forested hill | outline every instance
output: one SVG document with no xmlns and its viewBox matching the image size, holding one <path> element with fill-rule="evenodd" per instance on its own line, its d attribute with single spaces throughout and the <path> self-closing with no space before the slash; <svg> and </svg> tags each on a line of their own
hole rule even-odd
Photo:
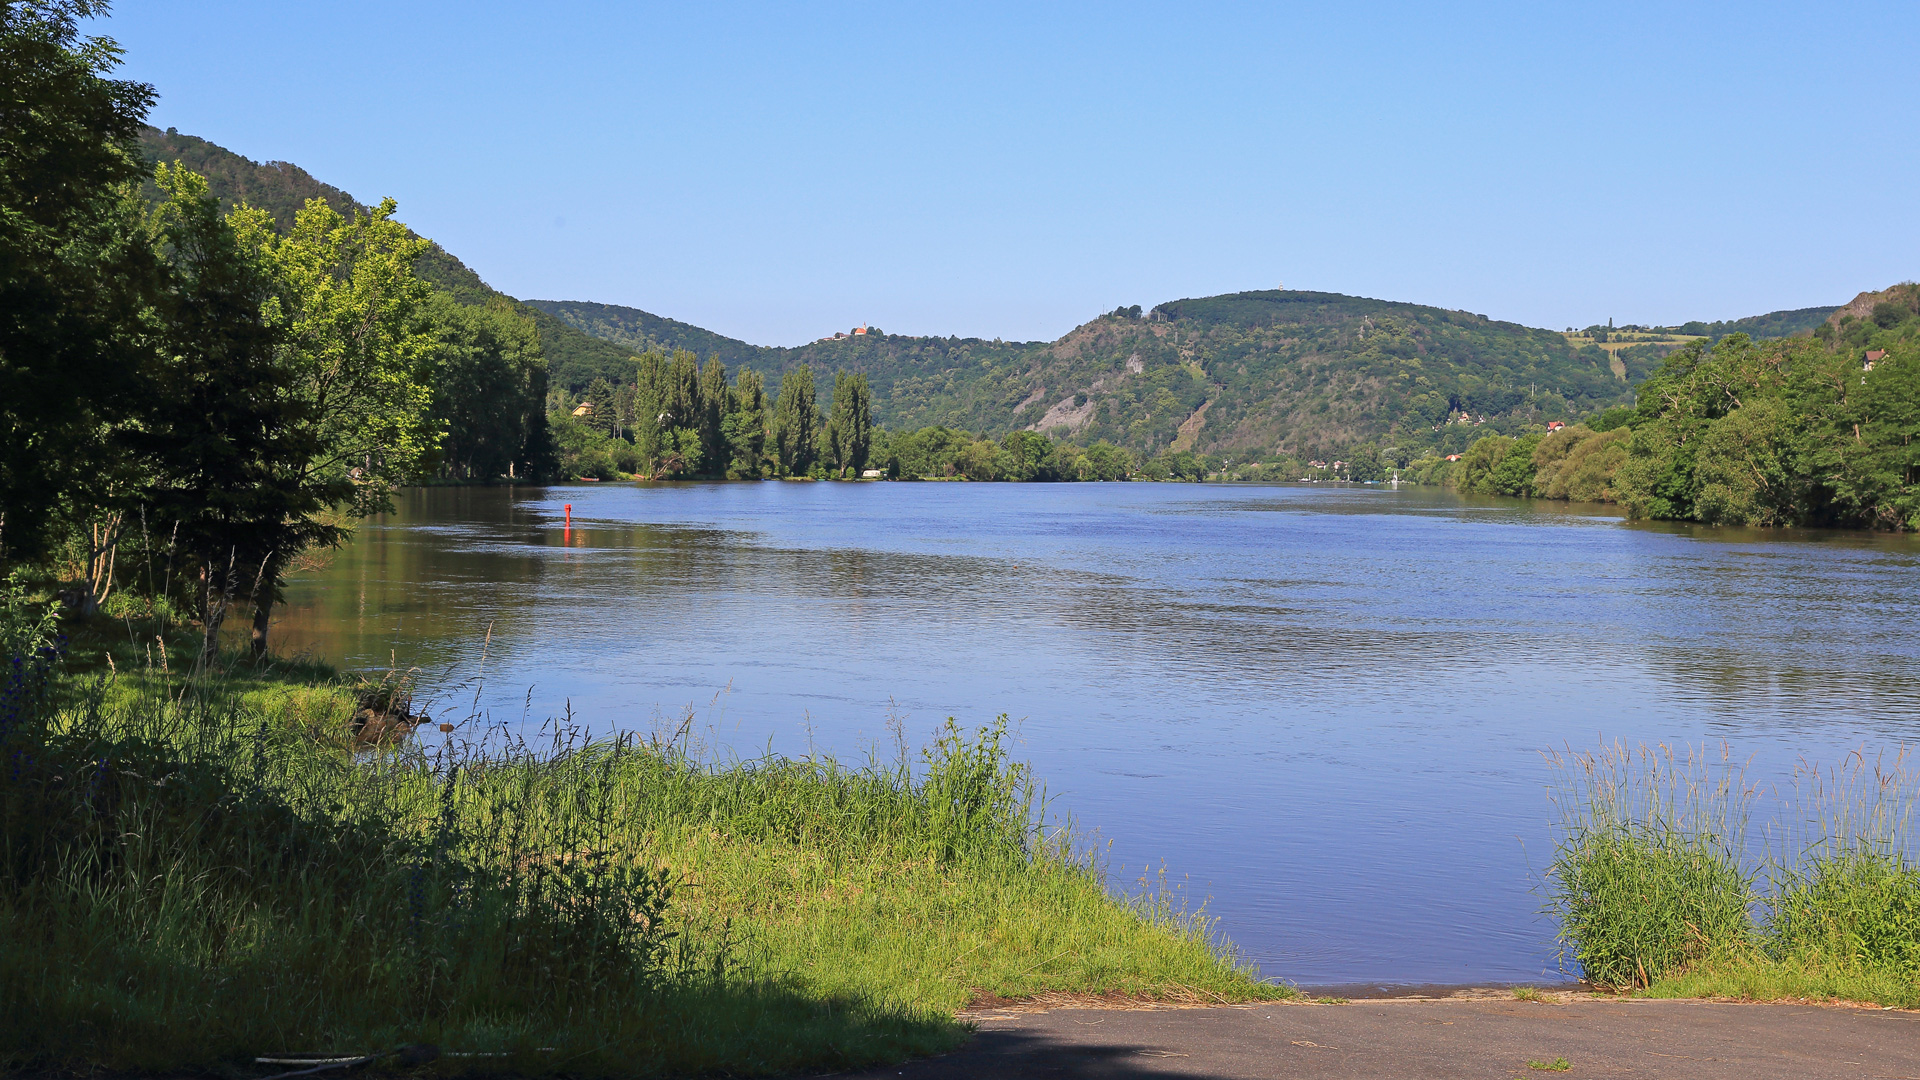
<svg viewBox="0 0 1920 1080">
<path fill-rule="evenodd" d="M 628 307 L 579 301 L 527 300 L 529 306 L 563 320 L 567 324 L 594 337 L 618 344 L 638 354 L 653 349 L 668 353 L 676 349 L 689 349 L 704 358 L 717 355 L 730 368 L 763 365 L 770 350 L 672 319 Z M 555 383 L 583 386 L 594 378 L 624 381 L 632 372 L 624 370 L 616 372 L 594 371 L 555 372 Z"/>
<path fill-rule="evenodd" d="M 1707 337 L 1715 340 L 1734 333 L 1744 333 L 1755 339 L 1782 338 L 1811 333 L 1813 329 L 1829 319 L 1839 309 L 1829 306 L 1775 311 L 1762 315 L 1727 321 L 1709 322 L 1689 322 L 1675 329 L 1681 334 Z"/>
<path fill-rule="evenodd" d="M 1168 445 L 1217 453 L 1328 453 L 1360 443 L 1448 449 L 1488 430 L 1580 416 L 1632 400 L 1631 388 L 1657 361 L 1649 354 L 1622 353 L 1623 373 L 1616 373 L 1606 351 L 1565 335 L 1458 311 L 1322 292 L 1273 290 L 1164 302 L 1142 317 L 1119 311 L 1084 325 L 1043 351 L 1033 396 L 1018 419 L 1045 430 L 1063 424 L 1082 438 L 1102 438 L 1148 450 Z"/>
<path fill-rule="evenodd" d="M 891 427 L 950 426 L 995 436 L 1023 426 L 1085 442 L 1103 438 L 1148 454 L 1172 445 L 1215 453 L 1331 453 L 1360 441 L 1393 441 L 1411 448 L 1448 446 L 1503 427 L 1551 419 L 1569 419 L 1632 400 L 1631 388 L 1657 361 L 1657 349 L 1623 352 L 1624 375 L 1615 375 L 1606 352 L 1562 334 L 1419 305 L 1314 292 L 1272 291 L 1173 301 L 1144 314 L 1132 308 L 1096 318 L 1053 344 L 870 334 L 785 349 L 755 348 L 729 339 L 722 358 L 777 374 L 797 364 L 864 372 L 873 386 L 875 419 Z M 651 344 L 696 347 L 679 324 L 624 307 L 541 302 L 537 305 L 585 330 L 637 348 Z M 1462 410 L 1487 424 L 1447 424 Z"/>
<path fill-rule="evenodd" d="M 279 161 L 256 162 L 199 137 L 148 127 L 142 131 L 141 142 L 149 160 L 181 164 L 207 178 L 210 190 L 229 209 L 241 201 L 269 212 L 284 231 L 291 226 L 296 212 L 311 198 L 322 198 L 343 214 L 367 208 L 343 190 L 315 178 L 297 165 Z M 545 312 L 526 307 L 536 327 L 543 352 L 551 368 L 632 372 L 630 353 L 619 345 L 584 333 Z M 479 275 L 436 243 L 415 268 L 420 275 L 464 304 L 479 305 L 497 297 L 517 303 L 486 284 Z M 149 183 L 148 199 L 158 199 L 158 190 Z"/>
</svg>

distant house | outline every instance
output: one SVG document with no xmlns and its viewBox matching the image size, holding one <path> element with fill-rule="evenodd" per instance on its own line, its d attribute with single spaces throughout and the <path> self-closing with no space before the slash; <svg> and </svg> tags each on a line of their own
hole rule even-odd
<svg viewBox="0 0 1920 1080">
<path fill-rule="evenodd" d="M 1559 421 L 1549 421 L 1546 426 L 1549 433 L 1561 430 L 1566 427 L 1566 423 Z"/>
<path fill-rule="evenodd" d="M 1872 371 L 1876 363 L 1886 355 L 1886 350 L 1868 350 L 1865 355 L 1864 371 Z"/>
<path fill-rule="evenodd" d="M 571 415 L 575 417 L 591 417 L 594 413 L 594 404 L 590 401 L 583 402 L 573 410 Z"/>
<path fill-rule="evenodd" d="M 1447 455 L 1445 459 L 1449 462 L 1456 462 L 1462 459 L 1462 454 L 1458 453 Z"/>
<path fill-rule="evenodd" d="M 852 333 L 855 336 L 865 336 L 868 332 L 868 327 L 864 324 L 863 324 L 853 330 Z"/>
<path fill-rule="evenodd" d="M 1316 460 L 1308 462 L 1309 468 L 1326 468 L 1328 462 Z"/>
</svg>

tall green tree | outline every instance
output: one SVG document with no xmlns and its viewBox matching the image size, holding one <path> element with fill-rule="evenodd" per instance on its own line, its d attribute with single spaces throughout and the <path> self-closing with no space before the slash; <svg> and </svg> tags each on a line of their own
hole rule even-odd
<svg viewBox="0 0 1920 1080">
<path fill-rule="evenodd" d="M 715 353 L 709 357 L 701 372 L 699 393 L 700 401 L 698 430 L 704 470 L 713 475 L 723 475 L 731 459 L 723 427 L 730 403 L 726 367 Z"/>
<path fill-rule="evenodd" d="M 729 408 L 723 422 L 723 433 L 728 450 L 727 477 L 735 479 L 760 479 L 764 473 L 767 416 L 763 377 L 752 369 L 741 369 L 729 397 Z"/>
<path fill-rule="evenodd" d="M 143 313 L 152 301 L 157 269 L 133 187 L 148 174 L 135 140 L 155 94 L 151 86 L 109 78 L 122 53 L 110 38 L 81 36 L 79 21 L 106 14 L 107 4 L 83 0 L 0 3 L 0 558 L 43 551 L 48 512 L 61 497 L 89 484 L 105 451 L 104 431 L 145 405 L 143 382 L 152 352 L 143 336 Z"/>
<path fill-rule="evenodd" d="M 239 242 L 261 260 L 276 281 L 276 297 L 268 312 L 282 335 L 279 351 L 292 376 L 290 409 L 313 442 L 314 451 L 296 474 L 301 483 L 345 486 L 347 508 L 357 515 L 387 509 L 394 485 L 417 480 L 438 450 L 439 432 L 431 416 L 436 338 L 421 312 L 431 287 L 414 275 L 414 265 L 430 245 L 393 218 L 396 202 L 388 198 L 368 213 L 345 217 L 317 197 L 297 213 L 292 231 L 282 237 L 265 211 L 243 206 L 229 217 Z M 308 516 L 284 520 L 280 536 L 266 546 L 254 596 L 253 649 L 263 655 L 272 607 L 279 597 L 283 567 L 310 541 L 314 521 Z"/>
<path fill-rule="evenodd" d="M 650 478 L 658 474 L 661 461 L 669 450 L 670 434 L 668 425 L 667 398 L 668 371 L 666 360 L 658 351 L 649 350 L 637 359 L 633 431 L 635 450 L 644 474 Z"/>
<path fill-rule="evenodd" d="M 772 455 L 778 475 L 786 476 L 806 475 L 817 461 L 817 430 L 819 426 L 816 386 L 810 366 L 800 365 L 783 375 L 769 433 Z"/>
<path fill-rule="evenodd" d="M 832 403 L 825 430 L 824 443 L 828 462 L 837 474 L 843 476 L 850 470 L 856 475 L 865 468 L 871 446 L 871 396 L 865 375 L 837 372 L 835 376 Z"/>
<path fill-rule="evenodd" d="M 616 392 L 612 384 L 605 378 L 595 378 L 587 387 L 586 402 L 591 405 L 591 414 L 585 418 L 587 428 L 612 436 L 617 433 L 619 425 L 618 411 L 615 402 Z"/>
<path fill-rule="evenodd" d="M 677 478 L 701 473 L 704 466 L 704 448 L 700 430 L 703 413 L 698 356 L 690 350 L 676 349 L 667 367 L 664 406 L 662 467 L 665 472 Z"/>
<path fill-rule="evenodd" d="M 483 305 L 458 304 L 448 293 L 435 291 L 423 307 L 436 339 L 437 369 L 432 415 L 444 433 L 441 457 L 448 475 L 464 479 L 538 476 L 551 468 L 551 449 L 544 404 L 547 393 L 546 366 L 533 321 L 504 300 L 494 299 Z"/>
<path fill-rule="evenodd" d="M 1008 434 L 1001 442 L 1002 474 L 1006 479 L 1016 481 L 1038 481 L 1059 479 L 1059 470 L 1055 446 L 1051 440 L 1037 432 L 1018 430 Z"/>
<path fill-rule="evenodd" d="M 203 179 L 183 168 L 161 166 L 155 180 L 167 197 L 154 216 L 154 241 L 166 264 L 154 312 L 160 357 L 145 414 L 125 435 L 147 466 L 146 505 L 156 520 L 167 524 L 199 569 L 204 662 L 214 658 L 220 628 L 237 594 L 270 606 L 274 581 L 288 557 L 311 544 L 337 542 L 341 529 L 321 516 L 328 506 L 352 499 L 354 486 L 344 471 L 311 468 L 326 452 L 321 404 L 303 391 L 303 365 L 289 348 L 289 323 L 273 316 L 284 296 L 271 263 L 222 216 Z"/>
</svg>

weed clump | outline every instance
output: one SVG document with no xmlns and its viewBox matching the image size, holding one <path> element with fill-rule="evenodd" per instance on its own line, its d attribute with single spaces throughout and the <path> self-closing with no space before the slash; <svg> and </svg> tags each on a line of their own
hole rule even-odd
<svg viewBox="0 0 1920 1080">
<path fill-rule="evenodd" d="M 1591 981 L 1608 986 L 1643 987 L 1670 971 L 1749 943 L 1751 881 L 1740 860 L 1745 808 L 1751 797 L 1736 766 L 1726 757 L 1645 747 L 1635 751 L 1617 747 L 1600 753 L 1576 755 L 1561 762 L 1564 831 L 1552 863 L 1552 908 L 1559 918 L 1561 939 Z"/>
<path fill-rule="evenodd" d="M 1747 842 L 1748 815 L 1758 793 L 1728 752 L 1617 747 L 1558 759 L 1563 830 L 1549 874 L 1550 910 L 1560 918 L 1562 944 L 1594 983 L 1666 996 L 1843 998 L 1901 1005 L 1920 1003 L 1920 869 L 1910 861 L 1908 839 L 1920 785 L 1902 753 L 1872 759 L 1854 753 L 1842 767 L 1823 770 L 1803 762 L 1793 777 L 1780 820 L 1760 845 Z"/>
</svg>

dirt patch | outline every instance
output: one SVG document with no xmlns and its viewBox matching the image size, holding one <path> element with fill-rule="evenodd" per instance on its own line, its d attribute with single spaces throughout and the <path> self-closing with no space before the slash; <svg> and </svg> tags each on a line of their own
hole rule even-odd
<svg viewBox="0 0 1920 1080">
<path fill-rule="evenodd" d="M 1200 432 L 1204 426 L 1206 413 L 1214 401 L 1210 399 L 1199 406 L 1180 426 L 1177 437 L 1171 445 L 1171 449 L 1176 452 L 1191 450 L 1195 443 Z"/>
</svg>

